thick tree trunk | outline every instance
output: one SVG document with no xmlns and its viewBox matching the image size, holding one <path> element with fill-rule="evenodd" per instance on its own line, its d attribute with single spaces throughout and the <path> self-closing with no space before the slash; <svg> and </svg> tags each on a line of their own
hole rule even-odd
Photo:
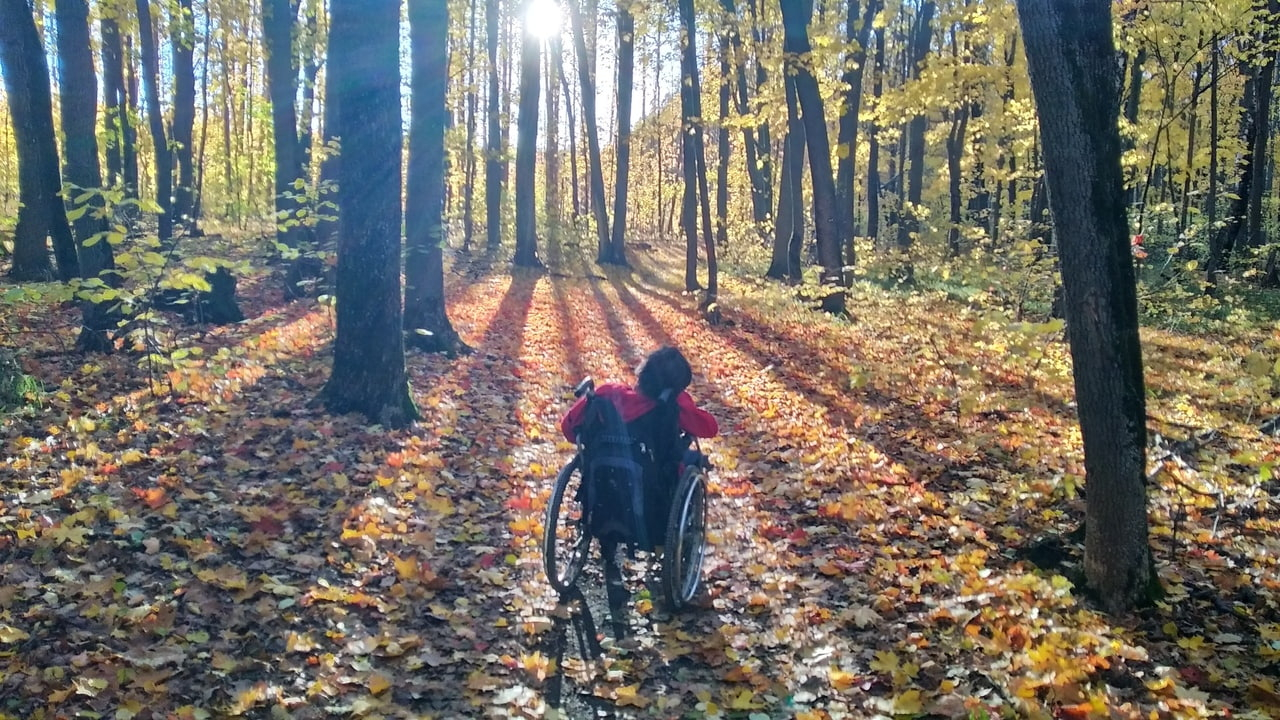
<svg viewBox="0 0 1280 720">
<path fill-rule="evenodd" d="M 409 13 L 412 74 L 408 173 L 406 183 L 405 229 L 406 233 L 404 321 L 405 344 L 432 352 L 443 352 L 452 356 L 465 347 L 452 326 L 446 311 L 443 262 L 444 231 L 445 129 L 448 110 L 446 104 L 446 51 L 448 36 L 448 8 L 446 3 L 429 0 L 409 0 Z"/>
<path fill-rule="evenodd" d="M 401 177 L 401 123 L 399 75 L 399 0 L 331 0 L 331 29 L 328 61 L 335 101 L 334 133 L 342 139 L 343 153 L 338 172 L 340 230 L 337 271 L 337 325 L 332 373 L 323 393 L 327 409 L 333 413 L 361 412 L 372 422 L 393 428 L 407 425 L 419 417 L 410 392 L 405 366 L 400 287 Z"/>
<path fill-rule="evenodd" d="M 785 279 L 797 285 L 802 279 L 801 253 L 805 232 L 805 217 L 802 205 L 803 191 L 803 175 L 806 152 L 805 127 L 800 118 L 793 79 L 784 72 L 784 83 L 787 112 L 787 131 L 783 140 L 782 169 L 779 190 L 772 258 L 766 277 L 779 280 Z"/>
<path fill-rule="evenodd" d="M 1117 123 L 1119 97 L 1109 0 L 1018 0 L 1033 92 L 1039 109 L 1049 196 L 1061 252 L 1065 307 L 1088 484 L 1084 570 L 1087 582 L 1107 611 L 1118 614 L 1149 598 L 1156 580 L 1148 542 L 1145 471 L 1146 417 L 1136 292 L 1123 195 L 1122 146 Z"/>
<path fill-rule="evenodd" d="M 927 127 L 927 117 L 918 113 L 910 120 L 908 134 L 908 154 L 909 170 L 904 168 L 907 178 L 907 186 L 904 221 L 899 224 L 897 241 L 898 249 L 903 255 L 903 279 L 909 282 L 914 279 L 914 269 L 911 251 L 915 240 L 921 229 L 920 221 L 925 149 L 925 134 Z M 929 50 L 935 4 L 932 0 L 926 0 L 920 5 L 915 22 L 915 33 L 912 41 L 910 70 L 912 79 L 918 79 Z"/>
<path fill-rule="evenodd" d="M 588 197 L 596 227 L 598 246 L 597 263 L 605 263 L 610 256 L 609 247 L 611 242 L 609 220 L 605 197 L 602 165 L 596 114 L 596 91 L 592 73 L 593 57 L 589 52 L 582 16 L 578 6 L 579 0 L 567 0 L 577 59 L 583 116 L 586 135 L 589 182 Z"/>
<path fill-rule="evenodd" d="M 845 86 L 843 103 L 840 109 L 837 147 L 836 194 L 838 234 L 844 254 L 845 265 L 851 269 L 856 263 L 854 208 L 855 204 L 854 179 L 854 165 L 856 158 L 858 126 L 862 100 L 864 72 L 867 55 L 867 48 L 874 19 L 882 4 L 882 0 L 866 0 L 860 22 L 857 10 L 859 3 L 849 0 L 846 24 L 846 34 L 849 41 L 856 44 L 845 59 L 845 69 L 840 79 Z M 852 271 L 847 277 L 852 278 Z"/>
<path fill-rule="evenodd" d="M 60 193 L 62 183 L 52 117 L 52 101 L 46 58 L 30 7 L 25 0 L 0 0 L 0 58 L 18 152 L 20 206 L 14 238 L 14 254 L 10 277 L 16 281 L 49 279 L 51 275 L 47 238 L 52 237 L 58 277 L 66 282 L 79 274 L 77 251 Z"/>
<path fill-rule="evenodd" d="M 158 219 L 158 236 L 163 245 L 168 246 L 173 239 L 172 186 L 172 154 L 170 150 L 160 101 L 159 72 L 159 58 L 156 43 L 155 30 L 151 15 L 150 0 L 136 0 L 141 42 L 143 83 L 147 96 L 147 114 L 152 138 L 155 161 L 156 183 L 156 202 L 159 208 Z"/>
<path fill-rule="evenodd" d="M 514 264 L 521 267 L 542 267 L 537 252 L 537 226 L 535 188 L 536 182 L 537 136 L 540 93 L 539 65 L 540 61 L 540 40 L 525 27 L 521 33 L 521 52 L 515 171 L 516 246 Z M 526 17 L 532 4 L 526 0 L 521 15 Z"/>
<path fill-rule="evenodd" d="M 298 203 L 291 198 L 299 192 L 294 186 L 294 181 L 303 176 L 302 165 L 303 160 L 297 134 L 297 118 L 295 107 L 298 74 L 294 59 L 292 36 L 295 20 L 290 0 L 263 0 L 262 19 L 266 53 L 266 79 L 272 106 L 272 123 L 275 157 L 274 187 L 277 235 L 277 241 L 288 248 L 296 248 L 301 240 L 297 215 Z M 295 296 L 302 293 L 293 283 L 287 283 L 286 291 Z M 293 282 L 299 279 L 291 274 Z"/>
<path fill-rule="evenodd" d="M 807 63 L 790 69 L 794 76 L 797 97 L 802 111 L 808 153 L 813 195 L 813 210 L 819 262 L 822 266 L 823 310 L 837 315 L 845 312 L 844 278 L 837 218 L 836 199 L 824 106 L 817 81 Z M 806 57 L 811 51 L 807 28 L 812 12 L 805 0 L 781 0 L 784 29 L 784 50 L 792 57 Z"/>
<path fill-rule="evenodd" d="M 617 21 L 618 43 L 616 172 L 613 223 L 610 242 L 599 262 L 623 266 L 628 265 L 625 253 L 625 241 L 627 226 L 627 207 L 628 203 L 631 135 L 631 115 L 634 75 L 635 33 L 635 22 L 631 11 L 630 0 L 619 0 Z"/>
<path fill-rule="evenodd" d="M 501 208 L 505 169 L 503 164 L 502 117 L 501 98 L 499 88 L 500 67 L 498 63 L 499 28 L 499 0 L 485 0 L 486 42 L 488 65 L 487 137 L 486 146 L 486 219 L 487 245 L 490 250 L 495 250 L 501 243 Z"/>
<path fill-rule="evenodd" d="M 96 128 L 97 86 L 89 27 L 89 8 L 86 0 L 57 0 L 56 9 L 59 74 L 65 154 L 65 178 L 69 184 L 81 189 L 96 189 L 102 185 L 97 147 Z M 119 286 L 116 273 L 101 274 L 115 268 L 111 245 L 98 234 L 106 230 L 106 220 L 96 215 L 102 204 L 101 196 L 94 196 L 80 212 L 75 225 L 81 272 L 84 278 L 100 278 L 111 287 Z M 113 348 L 107 333 L 116 325 L 111 302 L 90 302 L 82 300 L 82 326 L 76 347 L 85 352 L 105 352 Z"/>
<path fill-rule="evenodd" d="M 174 190 L 173 217 L 176 224 L 188 234 L 195 234 L 194 203 L 195 172 L 194 155 L 195 85 L 194 57 L 195 33 L 192 0 L 179 0 L 174 7 L 170 25 L 174 88 L 172 124 L 172 138 L 178 175 Z"/>
<path fill-rule="evenodd" d="M 773 150 L 770 127 L 768 121 L 762 121 L 757 130 L 759 171 L 763 182 L 763 205 L 767 209 L 772 207 L 773 159 Z M 749 0 L 750 14 L 752 22 L 752 38 L 757 51 L 755 65 L 755 89 L 758 96 L 768 84 L 768 74 L 764 63 L 760 60 L 759 49 L 765 45 L 765 34 L 763 25 L 760 21 L 757 0 Z"/>
</svg>

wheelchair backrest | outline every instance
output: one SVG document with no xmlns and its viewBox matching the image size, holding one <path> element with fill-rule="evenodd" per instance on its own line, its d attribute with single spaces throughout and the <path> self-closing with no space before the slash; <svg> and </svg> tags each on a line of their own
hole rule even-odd
<svg viewBox="0 0 1280 720">
<path fill-rule="evenodd" d="M 652 500 L 658 483 L 662 484 L 666 474 L 674 472 L 673 450 L 679 435 L 673 402 L 662 402 L 654 409 L 629 423 L 624 422 L 616 406 L 606 398 L 596 397 L 590 401 L 580 433 L 584 465 L 584 505 L 588 508 L 589 532 L 600 540 L 632 545 L 639 549 L 650 549 L 661 539 L 652 536 L 665 518 L 647 518 L 655 508 Z"/>
</svg>

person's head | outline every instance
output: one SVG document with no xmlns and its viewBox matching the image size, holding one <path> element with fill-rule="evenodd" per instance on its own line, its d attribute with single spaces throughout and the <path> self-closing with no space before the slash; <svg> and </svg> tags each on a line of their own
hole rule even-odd
<svg viewBox="0 0 1280 720">
<path fill-rule="evenodd" d="M 690 364 L 680 351 L 673 347 L 665 346 L 653 352 L 643 360 L 636 370 L 639 391 L 644 395 L 655 400 L 662 399 L 663 391 L 670 390 L 673 395 L 679 393 L 689 386 L 692 380 L 692 370 Z"/>
</svg>

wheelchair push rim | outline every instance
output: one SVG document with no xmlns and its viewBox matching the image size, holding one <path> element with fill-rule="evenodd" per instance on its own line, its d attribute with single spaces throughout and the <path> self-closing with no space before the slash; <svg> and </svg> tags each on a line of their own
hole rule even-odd
<svg viewBox="0 0 1280 720">
<path fill-rule="evenodd" d="M 544 569 L 549 582 L 558 592 L 565 593 L 573 587 L 586 564 L 591 538 L 587 531 L 586 510 L 578 496 L 583 481 L 579 458 L 575 458 L 557 476 L 552 493 L 548 501 L 544 523 L 543 552 Z M 561 538 L 562 533 L 569 536 L 566 543 Z"/>
<path fill-rule="evenodd" d="M 696 594 L 700 585 L 701 571 L 705 556 L 706 485 L 704 472 L 698 468 L 688 468 L 678 485 L 668 522 L 667 535 L 663 561 L 663 588 L 668 602 L 676 611 L 687 604 Z"/>
</svg>

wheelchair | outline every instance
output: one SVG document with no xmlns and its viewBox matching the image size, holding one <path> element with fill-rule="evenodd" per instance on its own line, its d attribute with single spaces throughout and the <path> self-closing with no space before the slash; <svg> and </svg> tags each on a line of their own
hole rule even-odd
<svg viewBox="0 0 1280 720">
<path fill-rule="evenodd" d="M 543 546 L 544 569 L 551 585 L 563 595 L 572 591 L 588 560 L 593 538 L 599 544 L 612 608 L 615 591 L 623 594 L 621 571 L 615 558 L 620 545 L 629 545 L 633 557 L 636 549 L 657 552 L 660 546 L 661 588 L 668 607 L 674 612 L 683 609 L 698 592 L 706 549 L 707 473 L 711 467 L 695 438 L 680 432 L 670 453 L 682 451 L 684 468 L 673 485 L 653 482 L 653 477 L 643 478 L 643 489 L 629 502 L 619 502 L 620 507 L 603 507 L 593 500 L 592 485 L 601 479 L 588 476 L 592 439 L 579 432 L 576 455 L 559 473 L 545 511 Z M 587 397 L 587 412 L 592 413 L 591 403 L 610 403 L 594 393 L 594 383 L 589 377 L 574 389 L 575 398 Z M 663 528 L 659 538 L 646 538 L 647 532 L 599 532 L 600 527 L 636 528 L 645 526 Z M 674 412 L 674 398 L 664 405 Z M 659 525 L 661 518 L 654 515 L 665 515 L 665 526 Z M 616 517 L 598 518 L 599 512 Z M 673 413 L 668 419 L 674 429 Z M 635 447 L 638 454 L 645 448 Z"/>
</svg>

